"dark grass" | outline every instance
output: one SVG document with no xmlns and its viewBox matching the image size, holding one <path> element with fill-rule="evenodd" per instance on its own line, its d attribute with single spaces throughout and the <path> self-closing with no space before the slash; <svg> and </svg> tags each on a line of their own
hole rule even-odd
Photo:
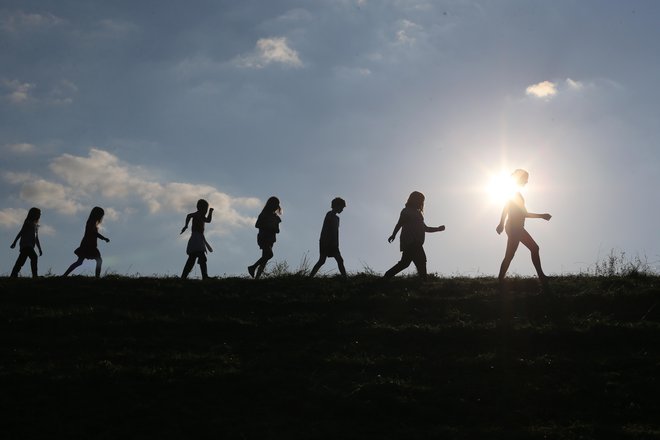
<svg viewBox="0 0 660 440">
<path fill-rule="evenodd" d="M 344 282 L 338 279 L 309 279 L 292 276 L 257 281 L 231 278 L 204 282 L 169 279 L 108 277 L 100 280 L 85 277 L 0 280 L 0 438 L 380 438 L 633 439 L 660 438 L 660 305 L 660 278 L 652 276 L 607 277 L 566 277 L 551 279 L 551 290 L 541 295 L 535 279 L 511 279 L 504 295 L 493 278 L 434 278 L 423 283 L 408 277 L 385 283 L 371 276 L 355 276 Z"/>
</svg>

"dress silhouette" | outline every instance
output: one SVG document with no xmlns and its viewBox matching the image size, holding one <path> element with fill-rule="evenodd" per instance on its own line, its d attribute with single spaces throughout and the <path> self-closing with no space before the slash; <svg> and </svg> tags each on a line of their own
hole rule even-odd
<svg viewBox="0 0 660 440">
<path fill-rule="evenodd" d="M 339 230 L 340 220 L 337 214 L 341 213 L 346 206 L 346 202 L 341 198 L 337 197 L 331 201 L 331 209 L 325 216 L 319 241 L 319 247 L 320 255 L 319 259 L 310 272 L 310 277 L 314 277 L 320 268 L 325 262 L 328 257 L 336 258 L 338 268 L 342 276 L 346 278 L 347 274 L 344 266 L 344 262 L 339 249 Z"/>
<path fill-rule="evenodd" d="M 528 212 L 525 206 L 525 202 L 520 192 L 517 192 L 506 204 L 502 212 L 500 221 L 496 228 L 498 235 L 505 229 L 507 236 L 507 244 L 504 258 L 501 264 L 498 279 L 501 283 L 504 279 L 511 262 L 520 243 L 524 245 L 530 250 L 532 261 L 540 281 L 543 283 L 547 283 L 547 278 L 542 269 L 540 259 L 539 246 L 524 227 L 526 218 L 540 218 L 548 221 L 552 218 L 549 213 L 540 214 Z M 517 185 L 521 187 L 525 186 L 528 182 L 529 178 L 529 172 L 521 169 L 517 169 L 512 173 L 512 177 Z"/>
<path fill-rule="evenodd" d="M 22 227 L 10 247 L 15 249 L 16 243 L 20 238 L 19 249 L 19 254 L 11 273 L 11 278 L 16 278 L 27 259 L 29 258 L 31 267 L 32 277 L 35 278 L 38 276 L 38 258 L 34 249 L 35 245 L 39 251 L 39 256 L 43 255 L 38 235 L 39 221 L 41 214 L 40 209 L 34 207 L 29 210 Z"/>
<path fill-rule="evenodd" d="M 79 259 L 71 265 L 62 276 L 66 277 L 75 269 L 81 265 L 85 259 L 92 259 L 96 261 L 96 266 L 95 273 L 96 279 L 100 277 L 102 266 L 102 258 L 98 247 L 97 238 L 109 242 L 110 240 L 99 233 L 98 228 L 104 216 L 104 210 L 97 206 L 92 209 L 86 223 L 84 235 L 79 247 L 73 251 Z"/>
<path fill-rule="evenodd" d="M 392 234 L 387 241 L 391 243 L 394 241 L 399 230 L 401 230 L 400 243 L 400 250 L 402 254 L 401 260 L 384 274 L 384 278 L 390 279 L 414 262 L 420 278 L 426 278 L 427 274 L 427 270 L 426 266 L 427 260 L 425 252 L 423 248 L 426 233 L 444 231 L 446 226 L 431 227 L 426 225 L 424 221 L 423 213 L 425 197 L 421 192 L 414 191 L 410 195 L 402 211 Z"/>
<path fill-rule="evenodd" d="M 279 227 L 281 220 L 279 214 L 282 212 L 279 199 L 273 196 L 268 199 L 257 220 L 255 226 L 259 231 L 257 237 L 257 243 L 262 252 L 262 256 L 252 265 L 248 266 L 248 272 L 254 279 L 259 279 L 265 268 L 267 263 L 274 255 L 272 250 L 276 239 L 276 234 L 280 232 Z"/>
<path fill-rule="evenodd" d="M 192 219 L 192 232 L 188 242 L 186 251 L 188 255 L 181 277 L 182 279 L 186 279 L 194 266 L 196 260 L 198 262 L 203 279 L 208 279 L 207 266 L 207 259 L 206 254 L 207 250 L 211 252 L 213 251 L 211 247 L 206 240 L 204 235 L 205 223 L 210 223 L 212 220 L 213 208 L 209 208 L 208 202 L 201 198 L 197 203 L 197 211 L 186 216 L 185 224 L 181 231 L 181 235 L 187 228 Z M 206 215 L 208 210 L 208 216 Z"/>
</svg>

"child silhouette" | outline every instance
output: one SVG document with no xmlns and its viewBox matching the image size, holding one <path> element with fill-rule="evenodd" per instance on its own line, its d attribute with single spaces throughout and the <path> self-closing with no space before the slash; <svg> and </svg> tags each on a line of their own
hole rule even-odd
<svg viewBox="0 0 660 440">
<path fill-rule="evenodd" d="M 506 204 L 503 209 L 500 221 L 496 228 L 498 235 L 505 229 L 507 234 L 507 245 L 504 258 L 499 271 L 498 280 L 502 283 L 511 262 L 520 243 L 523 243 L 531 252 L 532 261 L 540 281 L 543 283 L 547 283 L 547 278 L 542 269 L 540 260 L 539 247 L 528 232 L 524 229 L 525 218 L 541 218 L 547 221 L 551 220 L 551 215 L 547 213 L 541 214 L 527 212 L 524 199 L 519 191 Z M 512 174 L 512 178 L 519 187 L 523 187 L 528 183 L 529 175 L 527 171 L 520 169 L 516 169 Z"/>
<path fill-rule="evenodd" d="M 28 258 L 30 259 L 31 270 L 33 279 L 38 276 L 38 258 L 34 249 L 35 244 L 39 251 L 39 256 L 43 255 L 38 235 L 39 220 L 41 213 L 40 209 L 32 206 L 28 212 L 21 229 L 10 246 L 13 250 L 20 237 L 19 254 L 11 273 L 11 278 L 16 278 L 22 267 Z"/>
<path fill-rule="evenodd" d="M 282 211 L 278 197 L 271 196 L 267 201 L 264 207 L 259 215 L 255 225 L 259 230 L 257 237 L 257 241 L 258 245 L 262 251 L 262 256 L 252 265 L 248 267 L 248 272 L 254 279 L 259 279 L 265 268 L 267 263 L 273 256 L 273 246 L 276 241 L 276 234 L 279 233 L 279 224 L 281 220 L 280 216 Z"/>
<path fill-rule="evenodd" d="M 191 236 L 188 242 L 186 251 L 188 255 L 181 277 L 183 279 L 187 278 L 195 263 L 195 259 L 198 262 L 203 279 L 208 279 L 206 251 L 213 252 L 213 250 L 206 240 L 204 235 L 205 223 L 211 223 L 214 208 L 209 208 L 208 202 L 201 198 L 197 203 L 197 211 L 186 216 L 185 224 L 180 233 L 183 234 L 188 227 L 190 221 L 192 220 L 192 228 Z M 208 216 L 206 215 L 208 210 Z"/>
<path fill-rule="evenodd" d="M 423 280 L 427 275 L 426 263 L 427 261 L 426 256 L 423 246 L 425 239 L 425 233 L 430 232 L 445 231 L 445 226 L 431 227 L 427 226 L 424 222 L 423 213 L 425 197 L 421 192 L 414 191 L 410 195 L 402 211 L 392 234 L 388 239 L 389 244 L 394 241 L 399 230 L 402 230 L 400 238 L 400 250 L 402 254 L 401 260 L 384 274 L 384 278 L 388 279 L 393 277 L 398 273 L 407 268 L 411 262 L 415 264 L 419 275 Z"/>
<path fill-rule="evenodd" d="M 343 259 L 339 250 L 339 230 L 340 220 L 337 214 L 341 213 L 346 206 L 346 202 L 341 198 L 337 197 L 331 201 L 331 210 L 325 215 L 319 242 L 320 255 L 319 259 L 310 272 L 310 277 L 314 277 L 320 268 L 325 262 L 328 257 L 333 257 L 337 262 L 338 268 L 343 278 L 347 277 Z"/>
<path fill-rule="evenodd" d="M 92 209 L 86 223 L 84 236 L 79 247 L 73 252 L 78 256 L 78 260 L 71 265 L 62 276 L 66 278 L 73 270 L 81 265 L 85 259 L 92 259 L 96 261 L 96 265 L 95 274 L 96 278 L 100 277 L 102 265 L 102 258 L 97 243 L 98 238 L 107 242 L 111 241 L 99 233 L 98 228 L 102 221 L 104 214 L 104 210 L 97 206 Z"/>
</svg>

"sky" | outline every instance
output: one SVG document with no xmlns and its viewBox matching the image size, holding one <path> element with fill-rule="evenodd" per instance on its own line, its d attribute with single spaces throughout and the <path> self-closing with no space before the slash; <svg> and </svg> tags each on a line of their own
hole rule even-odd
<svg viewBox="0 0 660 440">
<path fill-rule="evenodd" d="M 254 222 L 268 196 L 279 196 L 284 211 L 273 262 L 286 262 L 293 269 L 318 258 L 318 236 L 332 197 L 342 196 L 348 204 L 341 216 L 340 247 L 349 272 L 385 271 L 400 259 L 398 244 L 387 242 L 409 193 L 416 190 L 426 194 L 425 219 L 428 226 L 446 225 L 446 231 L 427 235 L 428 270 L 446 276 L 496 276 L 507 241 L 495 231 L 503 205 L 487 191 L 492 176 L 523 168 L 531 174 L 523 193 L 530 212 L 552 213 L 551 221 L 528 219 L 526 227 L 539 244 L 545 272 L 556 275 L 588 272 L 612 251 L 644 259 L 656 270 L 660 267 L 660 162 L 658 104 L 660 100 L 659 1 L 288 0 L 195 1 L 3 0 L 0 8 L 0 230 L 4 249 L 0 254 L 0 275 L 8 275 L 19 252 L 9 248 L 31 206 L 42 209 L 40 273 L 60 274 L 73 262 L 91 207 L 101 206 L 107 211 L 100 231 L 112 241 L 99 244 L 107 274 L 178 276 L 184 264 L 187 234 L 179 235 L 187 213 L 194 211 L 197 199 L 205 197 L 216 210 L 205 234 L 216 252 L 208 255 L 210 276 L 246 276 L 246 267 L 259 257 Z M 520 249 L 509 271 L 524 276 L 535 274 L 527 250 Z M 337 272 L 333 259 L 320 270 L 329 276 Z M 78 273 L 93 274 L 93 262 L 88 260 Z"/>
</svg>

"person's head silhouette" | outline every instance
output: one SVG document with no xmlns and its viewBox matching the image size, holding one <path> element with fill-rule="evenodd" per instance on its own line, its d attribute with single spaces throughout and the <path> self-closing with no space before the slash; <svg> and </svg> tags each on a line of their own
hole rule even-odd
<svg viewBox="0 0 660 440">
<path fill-rule="evenodd" d="M 410 195 L 405 205 L 408 208 L 417 209 L 423 211 L 424 207 L 425 197 L 422 193 L 417 191 L 413 191 Z"/>
</svg>

